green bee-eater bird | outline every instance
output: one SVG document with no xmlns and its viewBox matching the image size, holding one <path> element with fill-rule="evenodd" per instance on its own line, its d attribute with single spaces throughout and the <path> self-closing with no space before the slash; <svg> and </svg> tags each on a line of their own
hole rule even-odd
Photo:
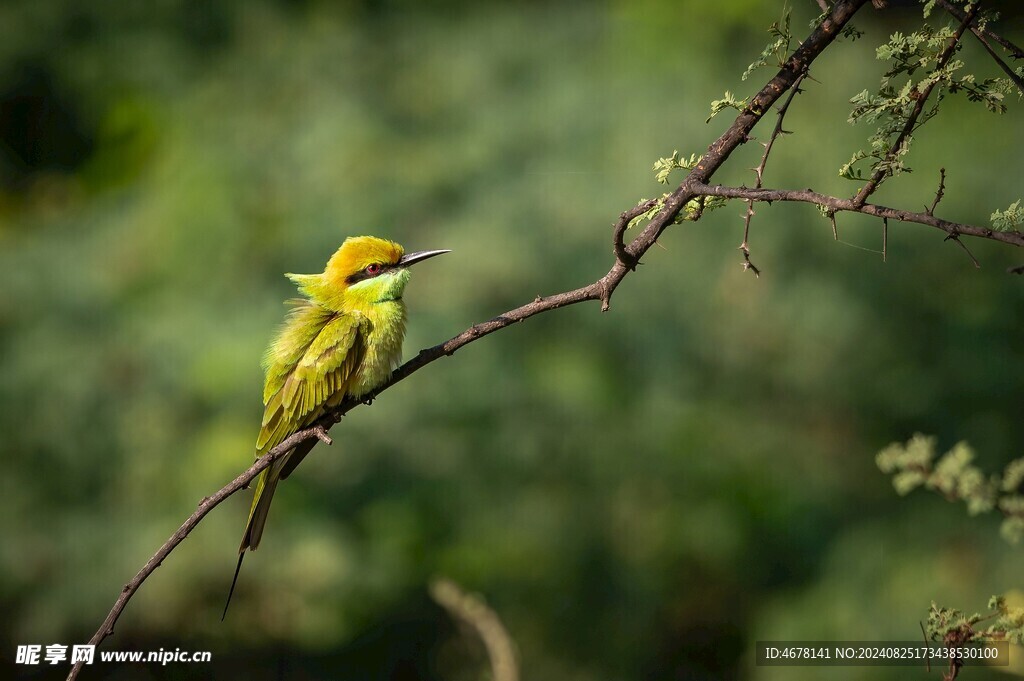
<svg viewBox="0 0 1024 681">
<path fill-rule="evenodd" d="M 448 251 L 434 250 L 406 254 L 399 244 L 372 236 L 349 237 L 328 261 L 323 273 L 309 275 L 287 274 L 304 297 L 289 301 L 294 307 L 265 354 L 264 414 L 256 445 L 257 459 L 295 432 L 314 424 L 327 410 L 348 398 L 361 398 L 385 382 L 400 362 L 407 312 L 402 296 L 410 277 L 409 266 Z M 255 550 L 259 545 L 277 483 L 289 476 L 318 440 L 312 439 L 302 442 L 263 471 L 258 480 L 249 517 L 239 549 L 239 559 L 225 609 L 226 613 L 246 549 Z"/>
</svg>

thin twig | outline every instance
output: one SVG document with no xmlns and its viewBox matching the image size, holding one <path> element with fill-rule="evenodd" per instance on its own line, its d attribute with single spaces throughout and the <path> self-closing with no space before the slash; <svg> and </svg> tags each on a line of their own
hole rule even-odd
<svg viewBox="0 0 1024 681">
<path fill-rule="evenodd" d="M 317 437 L 323 429 L 319 424 L 293 433 L 263 456 L 232 481 L 212 495 L 201 500 L 197 508 L 146 563 L 132 579 L 124 585 L 112 608 L 100 627 L 90 640 L 89 645 L 99 645 L 106 637 L 111 635 L 115 624 L 128 602 L 142 584 L 163 561 L 177 545 L 181 543 L 188 535 L 211 510 L 237 491 L 246 487 L 258 474 L 275 460 L 304 440 Z M 72 669 L 68 676 L 69 681 L 76 678 L 83 663 L 79 662 Z"/>
<path fill-rule="evenodd" d="M 904 127 L 872 176 L 856 195 L 853 201 L 858 205 L 862 205 L 874 191 L 889 172 L 888 165 L 901 151 L 903 145 L 916 128 L 917 121 L 924 109 L 926 101 L 938 81 L 929 83 L 917 94 L 915 104 L 905 123 Z M 938 57 L 933 73 L 940 71 L 954 54 L 963 34 L 967 27 L 973 20 L 979 5 L 973 4 L 969 12 L 965 14 L 961 24 L 951 39 L 949 44 Z"/>
<path fill-rule="evenodd" d="M 636 261 L 656 243 L 657 239 L 689 201 L 701 194 L 693 188 L 704 185 L 738 147 L 747 140 L 750 132 L 764 114 L 796 81 L 820 53 L 832 43 L 845 25 L 868 0 L 838 0 L 830 13 L 794 52 L 777 73 L 750 101 L 749 106 L 737 116 L 732 125 L 715 141 L 677 189 L 665 199 L 663 208 L 623 250 Z M 600 300 L 606 310 L 612 292 L 631 270 L 617 259 L 607 274 L 587 286 L 534 300 L 485 322 L 477 324 L 445 342 L 424 350 L 396 370 L 387 382 L 368 396 L 371 400 L 388 388 L 439 358 L 451 355 L 460 348 L 478 339 L 540 313 L 587 301 Z M 143 583 L 168 555 L 212 509 L 246 485 L 275 459 L 300 442 L 318 436 L 314 426 L 295 433 L 258 460 L 244 472 L 213 495 L 204 499 L 196 510 L 158 550 L 129 583 L 125 585 L 103 623 L 90 640 L 90 644 L 97 645 L 113 633 L 114 626 L 127 604 Z M 345 413 L 365 402 L 347 399 L 319 422 L 325 434 Z M 76 679 L 84 663 L 79 662 L 72 667 L 66 681 Z"/>
<path fill-rule="evenodd" d="M 472 628 L 484 644 L 490 663 L 492 681 L 518 681 L 519 673 L 516 649 L 513 640 L 496 612 L 487 605 L 482 598 L 466 593 L 452 580 L 442 578 L 434 581 L 429 588 L 433 599 L 448 612 L 453 619 Z"/>
<path fill-rule="evenodd" d="M 781 134 L 788 134 L 790 133 L 782 128 L 786 113 L 795 96 L 801 92 L 800 87 L 803 80 L 806 76 L 806 72 L 799 75 L 791 87 L 788 96 L 782 105 L 778 108 L 776 123 L 770 136 L 768 142 L 764 143 L 765 148 L 760 163 L 754 170 L 757 180 L 757 187 L 763 186 L 763 175 L 767 161 L 776 140 Z"/>
<path fill-rule="evenodd" d="M 937 191 L 933 202 L 926 212 L 929 215 L 934 215 L 934 212 L 938 204 L 944 196 L 945 168 L 940 168 L 940 179 Z"/>
<path fill-rule="evenodd" d="M 744 216 L 744 236 L 742 241 L 738 248 L 742 251 L 744 260 L 742 267 L 744 271 L 751 270 L 758 279 L 761 272 L 751 260 L 748 242 L 750 222 L 752 217 L 755 213 L 753 209 L 754 202 L 749 200 Z"/>
<path fill-rule="evenodd" d="M 760 162 L 753 170 L 756 176 L 756 187 L 760 189 L 763 185 L 763 176 L 769 156 L 776 140 L 782 134 L 788 134 L 782 127 L 787 110 L 797 93 L 801 92 L 800 85 L 806 75 L 806 71 L 801 73 L 793 84 L 785 101 L 778 109 L 776 123 L 767 142 L 763 143 L 764 149 Z M 752 270 L 756 277 L 760 276 L 760 271 L 750 259 L 749 240 L 749 235 L 751 219 L 754 214 L 753 206 L 755 201 L 749 200 L 744 219 L 744 230 L 743 239 L 739 247 L 743 254 L 744 259 L 743 266 L 744 271 Z"/>
</svg>

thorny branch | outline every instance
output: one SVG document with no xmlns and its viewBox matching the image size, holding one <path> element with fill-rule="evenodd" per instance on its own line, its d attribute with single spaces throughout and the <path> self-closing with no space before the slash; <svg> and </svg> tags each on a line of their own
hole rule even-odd
<svg viewBox="0 0 1024 681">
<path fill-rule="evenodd" d="M 833 211 L 849 211 L 930 225 L 951 234 L 982 237 L 1024 247 L 1024 233 L 1004 232 L 946 221 L 927 214 L 915 213 L 818 194 L 809 190 L 789 192 L 783 190 L 712 187 L 706 183 L 737 148 L 748 140 L 751 130 L 783 95 L 797 85 L 812 63 L 836 38 L 853 15 L 866 4 L 868 0 L 838 0 L 825 18 L 793 53 L 775 76 L 754 96 L 728 129 L 715 141 L 679 186 L 665 198 L 663 207 L 629 244 L 624 243 L 624 234 L 629 221 L 654 206 L 654 202 L 645 202 L 625 212 L 613 226 L 614 263 L 606 274 L 592 283 L 576 289 L 536 299 L 472 327 L 442 343 L 423 350 L 396 370 L 387 382 L 361 401 L 347 400 L 313 426 L 294 433 L 211 496 L 204 498 L 193 512 L 121 590 L 112 608 L 88 643 L 97 645 L 113 633 L 115 625 L 126 606 L 142 584 L 208 513 L 234 493 L 246 487 L 262 471 L 300 442 L 315 438 L 329 444 L 328 430 L 353 408 L 369 402 L 391 386 L 438 359 L 454 354 L 458 349 L 490 334 L 541 313 L 588 301 L 601 301 L 601 309 L 607 311 L 613 292 L 690 201 L 697 199 L 699 214 L 706 196 L 720 196 L 758 201 L 802 201 L 819 205 Z M 75 663 L 67 677 L 68 681 L 76 680 L 83 663 Z"/>
<path fill-rule="evenodd" d="M 423 350 L 415 357 L 398 368 L 387 382 L 368 397 L 368 401 L 433 361 L 452 354 L 464 345 L 537 314 L 586 301 L 601 300 L 603 309 L 607 309 L 614 289 L 631 270 L 630 265 L 638 262 L 690 199 L 696 196 L 693 186 L 707 181 L 738 147 L 747 140 L 750 132 L 764 114 L 797 80 L 819 54 L 834 41 L 850 19 L 868 0 L 839 0 L 827 16 L 794 52 L 776 75 L 751 99 L 748 107 L 739 114 L 728 130 L 712 143 L 701 160 L 677 189 L 665 199 L 663 208 L 629 244 L 616 249 L 616 261 L 604 276 L 587 286 L 535 300 L 489 320 L 475 325 L 443 343 Z M 212 496 L 203 500 L 197 509 L 123 588 L 106 619 L 88 643 L 97 645 L 113 632 L 114 625 L 129 601 L 141 585 L 169 554 L 211 510 L 232 494 L 245 487 L 265 468 L 299 442 L 318 435 L 314 427 L 296 433 L 259 459 L 243 473 Z M 325 431 L 360 403 L 350 400 L 343 403 L 319 423 Z M 71 681 L 77 677 L 82 665 L 77 663 L 66 678 Z M 617 246 L 621 236 L 617 222 L 615 242 Z"/>
<path fill-rule="evenodd" d="M 780 135 L 789 133 L 782 128 L 785 115 L 796 94 L 801 93 L 800 84 L 806 75 L 806 71 L 801 73 L 791 88 L 785 102 L 778 108 L 776 124 L 767 142 L 763 143 L 764 149 L 760 163 L 753 170 L 756 176 L 756 187 L 760 189 L 763 185 L 763 176 L 768 158 L 776 140 Z M 752 271 L 757 278 L 760 274 L 760 270 L 750 261 L 749 240 L 749 231 L 751 219 L 754 214 L 754 201 L 749 199 L 744 218 L 744 233 L 742 242 L 739 247 L 744 257 L 743 269 Z"/>
<path fill-rule="evenodd" d="M 1001 232 L 990 228 L 959 223 L 938 218 L 928 213 L 920 213 L 867 203 L 858 205 L 854 199 L 844 199 L 819 193 L 809 189 L 802 190 L 760 189 L 741 187 L 730 187 L 719 185 L 696 184 L 692 186 L 695 192 L 708 196 L 769 202 L 782 201 L 812 203 L 832 213 L 844 211 L 860 213 L 880 218 L 921 224 L 931 226 L 946 232 L 949 238 L 957 239 L 964 235 L 988 239 L 1024 248 L 1024 233 L 1016 231 Z"/>
<path fill-rule="evenodd" d="M 1019 90 L 1024 91 L 1024 79 L 1013 70 L 999 55 L 992 47 L 984 35 L 973 26 L 972 31 L 992 58 L 1016 86 Z"/>
</svg>

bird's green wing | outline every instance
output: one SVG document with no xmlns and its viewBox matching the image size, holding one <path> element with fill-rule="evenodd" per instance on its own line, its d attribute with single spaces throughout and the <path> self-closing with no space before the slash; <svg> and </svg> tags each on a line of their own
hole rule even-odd
<svg viewBox="0 0 1024 681">
<path fill-rule="evenodd" d="M 265 409 L 256 449 L 257 457 L 264 454 L 294 432 L 309 425 L 323 414 L 324 406 L 333 399 L 341 399 L 364 354 L 365 337 L 362 318 L 353 315 L 330 313 L 327 317 L 320 307 L 311 306 L 315 311 L 297 310 L 296 322 L 305 322 L 299 330 L 286 328 L 270 351 L 277 354 L 276 361 L 268 362 L 265 389 Z"/>
</svg>

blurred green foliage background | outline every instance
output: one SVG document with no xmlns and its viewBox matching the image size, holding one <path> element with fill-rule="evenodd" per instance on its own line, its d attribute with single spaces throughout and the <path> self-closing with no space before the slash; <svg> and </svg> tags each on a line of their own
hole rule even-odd
<svg viewBox="0 0 1024 681">
<path fill-rule="evenodd" d="M 218 621 L 250 498 L 240 493 L 218 508 L 141 588 L 104 648 L 211 650 L 213 666 L 94 665 L 83 678 L 479 679 L 487 672 L 482 647 L 429 600 L 427 583 L 441 574 L 483 595 L 504 620 L 521 653 L 524 680 L 893 678 L 923 677 L 923 669 L 766 669 L 752 665 L 757 639 L 916 639 L 930 602 L 979 611 L 990 595 L 1024 589 L 1023 550 L 1000 540 L 997 517 L 973 518 L 932 494 L 899 499 L 873 462 L 876 450 L 917 431 L 935 434 L 944 448 L 968 438 L 991 471 L 1024 452 L 1020 398 L 1024 375 L 1024 285 L 1003 271 L 1024 257 L 1009 247 L 968 240 L 983 269 L 930 228 L 891 223 L 885 264 L 878 222 L 840 214 L 839 243 L 813 206 L 758 206 L 750 244 L 761 278 L 740 270 L 740 204 L 668 231 L 602 315 L 595 304 L 560 310 L 515 326 L 435 363 L 348 416 L 280 491 L 262 549 L 247 559 L 227 622 Z M 317 272 L 345 236 L 368 233 L 454 253 L 417 271 L 406 297 L 411 311 L 407 356 L 531 298 L 592 282 L 610 266 L 610 224 L 621 211 L 659 192 L 650 164 L 674 150 L 699 153 L 732 121 L 727 112 L 705 125 L 709 102 L 727 89 L 747 97 L 772 75 L 764 68 L 743 83 L 738 76 L 760 52 L 782 3 L 607 0 L 599 3 L 241 2 L 41 0 L 0 5 L 0 419 L 5 469 L 0 478 L 0 660 L 11 663 L 17 643 L 85 642 L 104 617 L 118 591 L 198 503 L 249 464 L 261 412 L 260 355 L 294 292 L 282 272 Z M 1024 128 L 1017 99 L 1004 117 L 952 97 L 919 134 L 908 162 L 916 171 L 883 186 L 878 202 L 918 210 L 933 198 L 940 165 L 948 169 L 942 216 L 981 224 L 1022 195 Z M 854 22 L 867 36 L 835 45 L 815 64 L 766 173 L 766 184 L 849 195 L 856 189 L 836 172 L 872 131 L 846 124 L 849 97 L 880 80 L 874 45 L 921 22 L 918 7 L 865 10 Z M 714 179 L 750 185 L 761 147 L 748 143 Z M 963 53 L 982 75 L 999 75 L 972 40 Z M 793 33 L 802 38 L 816 6 L 798 2 Z M 62 676 L 61 668 L 17 668 L 23 678 Z M 1021 42 L 1019 9 L 1006 32 Z"/>
</svg>

